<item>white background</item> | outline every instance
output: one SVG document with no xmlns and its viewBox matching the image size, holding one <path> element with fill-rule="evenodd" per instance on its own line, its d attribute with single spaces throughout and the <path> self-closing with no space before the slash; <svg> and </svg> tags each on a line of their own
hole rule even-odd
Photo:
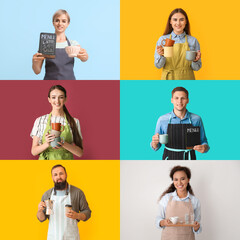
<svg viewBox="0 0 240 240">
<path fill-rule="evenodd" d="M 240 161 L 148 161 L 135 161 L 125 161 L 120 162 L 121 166 L 121 207 L 120 211 L 121 217 L 121 240 L 128 240 L 132 239 L 143 240 L 150 240 L 161 239 L 161 230 L 155 226 L 155 218 L 158 212 L 158 206 L 157 202 L 159 197 L 172 182 L 169 176 L 170 171 L 173 166 L 180 165 L 189 167 L 192 172 L 192 177 L 190 181 L 192 187 L 195 195 L 201 201 L 202 217 L 201 223 L 203 229 L 202 233 L 195 235 L 196 240 L 224 240 L 228 239 L 235 240 L 240 240 L 240 193 L 239 189 L 240 179 Z"/>
</svg>

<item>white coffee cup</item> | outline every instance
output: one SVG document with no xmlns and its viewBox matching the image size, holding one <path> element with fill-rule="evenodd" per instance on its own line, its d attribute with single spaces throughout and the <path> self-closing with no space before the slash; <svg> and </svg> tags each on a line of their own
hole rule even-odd
<svg viewBox="0 0 240 240">
<path fill-rule="evenodd" d="M 164 57 L 173 57 L 173 48 L 174 47 L 170 46 L 171 47 L 168 46 L 164 47 Z"/>
<path fill-rule="evenodd" d="M 162 144 L 167 144 L 168 142 L 168 134 L 160 134 L 159 137 L 159 142 Z"/>
<path fill-rule="evenodd" d="M 176 217 L 170 217 L 169 220 L 174 224 L 176 224 L 178 221 L 179 217 L 175 216 Z"/>
</svg>

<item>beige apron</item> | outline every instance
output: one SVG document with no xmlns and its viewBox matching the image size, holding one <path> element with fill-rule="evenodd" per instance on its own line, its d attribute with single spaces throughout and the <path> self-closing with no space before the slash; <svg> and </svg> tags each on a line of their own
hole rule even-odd
<svg viewBox="0 0 240 240">
<path fill-rule="evenodd" d="M 193 71 L 191 67 L 191 65 L 192 61 L 190 61 L 186 60 L 186 51 L 190 50 L 187 39 L 187 34 L 185 37 L 185 43 L 178 43 L 174 44 L 173 49 L 173 57 L 170 57 L 166 58 L 166 62 L 163 68 L 162 75 L 162 80 L 195 80 L 194 72 Z M 171 39 L 171 34 L 169 38 Z"/>
<path fill-rule="evenodd" d="M 177 216 L 179 217 L 179 221 L 181 221 L 185 222 L 185 214 L 189 214 L 189 215 L 194 213 L 191 201 L 189 198 L 189 202 L 177 201 L 172 201 L 173 196 L 171 196 L 168 203 L 166 210 L 166 217 L 164 218 L 168 219 L 171 217 Z M 195 236 L 193 232 L 192 227 L 165 227 L 162 232 L 162 236 L 161 240 L 195 240 Z"/>
</svg>

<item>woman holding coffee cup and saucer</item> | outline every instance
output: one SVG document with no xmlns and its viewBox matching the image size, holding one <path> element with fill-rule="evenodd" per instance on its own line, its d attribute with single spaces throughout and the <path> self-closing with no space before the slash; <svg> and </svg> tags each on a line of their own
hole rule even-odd
<svg viewBox="0 0 240 240">
<path fill-rule="evenodd" d="M 73 155 L 80 157 L 82 156 L 83 152 L 82 138 L 81 133 L 79 120 L 71 116 L 67 109 L 65 105 L 67 97 L 65 89 L 60 85 L 55 85 L 50 88 L 48 95 L 48 100 L 52 107 L 51 113 L 40 117 L 36 119 L 31 133 L 31 137 L 33 138 L 31 151 L 34 156 L 39 155 L 39 160 L 69 160 L 73 159 Z M 51 144 L 55 141 L 56 136 L 52 133 L 50 133 L 52 124 L 50 123 L 61 123 L 64 127 L 56 130 L 62 131 L 60 137 L 61 141 L 57 142 L 52 148 Z"/>
<path fill-rule="evenodd" d="M 78 58 L 83 62 L 88 61 L 88 55 L 86 50 L 80 47 L 79 43 L 76 41 L 70 40 L 66 37 L 65 32 L 70 23 L 70 17 L 67 11 L 60 9 L 54 14 L 52 19 L 55 30 L 56 38 L 56 43 L 55 58 L 52 59 L 43 57 L 41 53 L 37 53 L 33 55 L 32 63 L 32 67 L 35 74 L 40 74 L 42 67 L 44 59 L 45 61 L 45 71 L 46 69 L 44 80 L 76 80 L 73 70 L 74 64 L 74 55 Z"/>
<path fill-rule="evenodd" d="M 164 35 L 159 38 L 155 51 L 155 65 L 158 69 L 163 68 L 162 73 L 162 80 L 194 80 L 195 78 L 193 71 L 197 71 L 202 67 L 201 58 L 200 46 L 196 38 L 192 37 L 190 33 L 190 24 L 186 13 L 182 8 L 177 8 L 170 13 Z M 189 58 L 186 59 L 186 51 L 191 51 L 190 53 L 191 57 L 195 54 L 195 58 Z M 170 49 L 172 52 L 169 53 Z M 171 42 L 174 41 L 174 43 Z"/>
<path fill-rule="evenodd" d="M 191 177 L 191 172 L 189 168 L 181 166 L 176 166 L 171 169 L 170 173 L 170 177 L 173 182 L 169 187 L 161 196 L 159 202 L 159 211 L 158 215 L 156 219 L 156 224 L 157 228 L 162 229 L 162 240 L 195 240 L 195 233 L 197 234 L 202 231 L 200 223 L 201 218 L 201 214 L 200 201 L 195 197 L 192 189 L 189 182 Z M 181 226 L 174 226 L 176 222 L 181 224 Z M 189 219 L 192 221 L 190 223 Z"/>
</svg>

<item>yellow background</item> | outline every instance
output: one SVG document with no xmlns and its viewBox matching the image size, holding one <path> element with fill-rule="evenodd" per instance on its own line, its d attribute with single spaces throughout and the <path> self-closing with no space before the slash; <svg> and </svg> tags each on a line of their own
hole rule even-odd
<svg viewBox="0 0 240 240">
<path fill-rule="evenodd" d="M 62 164 L 66 168 L 68 176 L 68 182 L 73 185 L 83 190 L 92 212 L 91 218 L 87 222 L 80 221 L 78 225 L 81 239 L 88 240 L 104 239 L 105 240 L 120 239 L 120 161 L 115 160 L 111 161 L 98 160 L 96 161 L 0 161 L 1 177 L 1 198 L 0 202 L 1 206 L 1 239 L 9 239 L 40 240 L 47 239 L 48 220 L 42 223 L 37 220 L 36 215 L 38 209 L 38 205 L 44 192 L 54 186 L 51 177 L 51 168 L 56 164 Z"/>
<path fill-rule="evenodd" d="M 239 52 L 240 54 L 239 43 L 239 39 L 240 35 L 239 30 L 239 9 L 238 1 L 232 0 L 225 2 L 204 0 L 200 1 L 185 0 L 185 1 L 174 0 L 168 1 L 152 0 L 146 1 L 130 0 L 121 0 L 121 37 L 120 80 L 150 80 L 161 79 L 161 74 L 162 70 L 157 69 L 154 64 L 154 53 L 157 41 L 162 36 L 165 29 L 168 17 L 171 11 L 176 8 L 183 8 L 187 13 L 190 21 L 191 31 L 191 35 L 197 38 L 200 44 L 203 66 L 195 75 L 196 79 L 210 80 L 226 80 L 231 79 L 233 80 L 240 79 Z"/>
</svg>

